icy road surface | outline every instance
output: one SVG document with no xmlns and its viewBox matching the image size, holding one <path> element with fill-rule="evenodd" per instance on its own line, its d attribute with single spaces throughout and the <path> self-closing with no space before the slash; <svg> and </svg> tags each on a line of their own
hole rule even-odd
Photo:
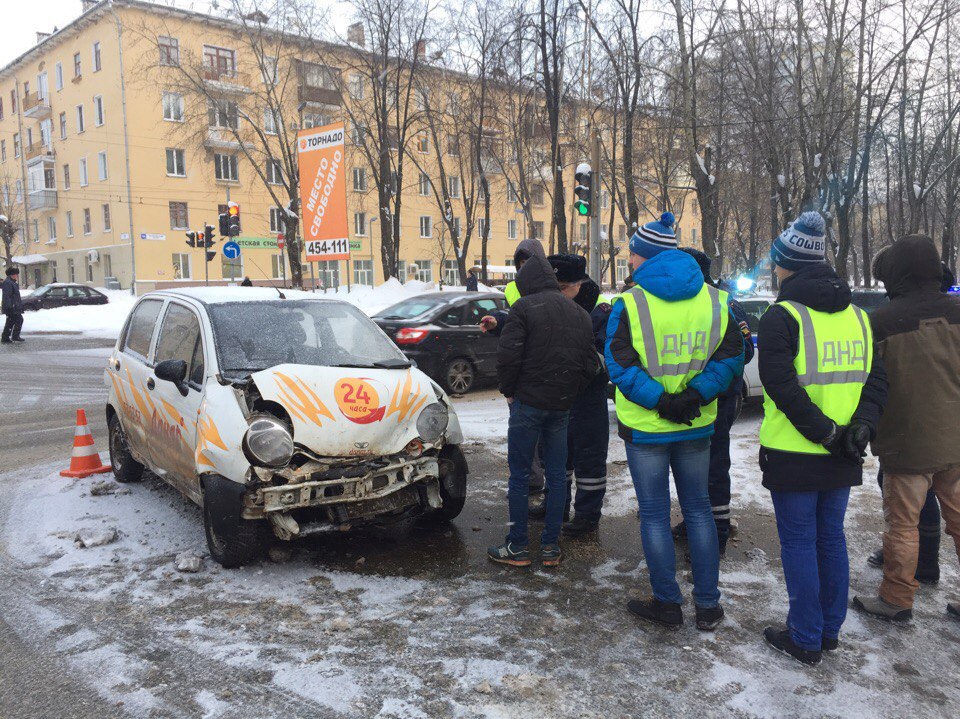
<svg viewBox="0 0 960 719">
<path fill-rule="evenodd" d="M 317 539 L 297 545 L 289 561 L 265 561 L 240 570 L 222 570 L 206 556 L 198 574 L 177 573 L 174 558 L 184 550 L 206 555 L 200 511 L 153 477 L 100 496 L 90 491 L 108 475 L 68 481 L 56 475 L 63 462 L 0 475 L 0 613 L 24 643 L 65 663 L 75 681 L 122 717 L 526 717 L 769 716 L 914 717 L 955 716 L 960 700 L 960 623 L 945 616 L 948 591 L 959 591 L 956 560 L 946 542 L 942 551 L 943 579 L 939 588 L 920 589 L 913 626 L 902 628 L 849 614 L 839 651 L 811 670 L 767 649 L 759 635 L 764 625 L 783 621 L 786 610 L 771 506 L 755 463 L 759 410 L 749 409 L 734 429 L 734 508 L 740 526 L 720 571 L 728 619 L 715 634 L 697 632 L 689 622 L 677 633 L 640 624 L 624 610 L 627 597 L 648 593 L 633 497 L 620 440 L 611 426 L 610 485 L 600 537 L 564 543 L 567 559 L 557 571 L 504 569 L 485 560 L 484 548 L 503 538 L 506 518 L 505 403 L 488 390 L 458 401 L 471 464 L 470 493 L 465 513 L 446 530 L 429 531 L 411 525 Z M 880 575 L 863 561 L 877 543 L 881 518 L 872 462 L 865 487 L 855 490 L 847 523 L 854 591 L 874 591 Z M 74 541 L 79 532 L 113 529 L 120 534 L 113 543 L 81 550 Z M 689 593 L 689 577 L 681 555 L 682 585 Z"/>
</svg>

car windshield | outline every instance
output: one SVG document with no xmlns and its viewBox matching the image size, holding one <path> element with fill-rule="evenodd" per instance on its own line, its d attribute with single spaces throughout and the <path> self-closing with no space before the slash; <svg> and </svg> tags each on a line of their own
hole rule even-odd
<svg viewBox="0 0 960 719">
<path fill-rule="evenodd" d="M 858 291 L 854 290 L 852 294 L 852 303 L 869 313 L 888 302 L 889 300 L 885 293 L 874 291 Z"/>
<path fill-rule="evenodd" d="M 340 302 L 301 300 L 229 303 L 211 305 L 209 311 L 222 373 L 228 375 L 243 375 L 285 363 L 324 366 L 403 368 L 410 366 L 410 362 L 368 317 L 352 305 Z"/>
<path fill-rule="evenodd" d="M 405 320 L 418 317 L 448 302 L 448 298 L 433 296 L 422 296 L 408 299 L 387 308 L 374 315 L 374 319 L 384 319 L 388 320 L 392 319 Z"/>
<path fill-rule="evenodd" d="M 34 290 L 32 294 L 35 296 L 39 296 L 47 293 L 54 286 L 47 284 L 49 285 L 44 285 L 39 287 Z"/>
<path fill-rule="evenodd" d="M 758 332 L 760 318 L 769 306 L 769 302 L 765 300 L 755 299 L 749 299 L 745 300 L 738 300 L 741 306 L 747 315 L 748 324 L 752 333 Z"/>
</svg>

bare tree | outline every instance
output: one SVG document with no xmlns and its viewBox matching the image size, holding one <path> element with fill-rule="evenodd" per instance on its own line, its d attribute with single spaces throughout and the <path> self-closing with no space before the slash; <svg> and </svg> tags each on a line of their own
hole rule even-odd
<svg viewBox="0 0 960 719">
<path fill-rule="evenodd" d="M 22 249 L 26 253 L 24 218 L 24 204 L 23 185 L 17 185 L 19 177 L 4 170 L 0 178 L 0 239 L 3 243 L 4 255 L 6 267 L 10 267 L 14 264 L 13 259 L 15 248 L 19 242 Z"/>
</svg>

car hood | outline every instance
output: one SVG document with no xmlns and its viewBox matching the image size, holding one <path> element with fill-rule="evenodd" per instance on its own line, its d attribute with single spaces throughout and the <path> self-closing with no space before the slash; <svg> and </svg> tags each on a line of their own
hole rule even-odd
<svg viewBox="0 0 960 719">
<path fill-rule="evenodd" d="M 263 399 L 280 404 L 289 415 L 293 425 L 294 442 L 321 456 L 374 456 L 394 454 L 403 450 L 410 441 L 418 437 L 416 421 L 423 408 L 439 400 L 433 384 L 427 376 L 416 368 L 399 370 L 356 368 L 342 368 L 289 364 L 283 364 L 253 374 L 252 378 Z"/>
</svg>

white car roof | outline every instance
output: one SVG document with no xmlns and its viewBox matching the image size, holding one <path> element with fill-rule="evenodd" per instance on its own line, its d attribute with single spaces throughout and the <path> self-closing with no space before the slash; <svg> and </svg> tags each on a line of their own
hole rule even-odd
<svg viewBox="0 0 960 719">
<path fill-rule="evenodd" d="M 190 287 L 161 290 L 147 293 L 151 296 L 174 296 L 190 298 L 206 304 L 217 304 L 262 301 L 282 301 L 278 289 L 271 287 L 241 287 Z M 280 289 L 286 299 L 326 301 L 340 301 L 335 297 L 318 293 L 295 290 Z"/>
</svg>

